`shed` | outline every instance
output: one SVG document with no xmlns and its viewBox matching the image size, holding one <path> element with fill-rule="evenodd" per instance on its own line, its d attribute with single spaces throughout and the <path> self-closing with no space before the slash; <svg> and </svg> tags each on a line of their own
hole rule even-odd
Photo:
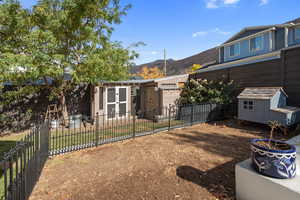
<svg viewBox="0 0 300 200">
<path fill-rule="evenodd" d="M 292 107 L 287 105 L 287 99 L 288 97 L 283 88 L 279 87 L 255 87 L 251 88 L 246 88 L 242 91 L 238 97 L 238 119 L 243 120 L 266 124 L 270 121 L 277 121 L 284 126 L 290 126 L 296 124 L 300 122 L 300 108 Z"/>
<path fill-rule="evenodd" d="M 133 112 L 142 113 L 143 116 L 153 117 L 153 114 L 160 115 L 163 113 L 163 108 L 171 104 L 175 104 L 180 95 L 181 88 L 188 78 L 187 74 L 183 75 L 171 76 L 162 78 L 146 80 L 111 81 L 101 81 L 93 87 L 91 97 L 91 118 L 94 118 L 97 114 L 104 115 L 108 118 L 115 119 L 126 116 Z"/>
</svg>

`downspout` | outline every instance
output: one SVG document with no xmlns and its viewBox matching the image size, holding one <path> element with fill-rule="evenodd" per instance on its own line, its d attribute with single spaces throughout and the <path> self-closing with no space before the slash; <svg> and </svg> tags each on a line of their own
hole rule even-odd
<svg viewBox="0 0 300 200">
<path fill-rule="evenodd" d="M 285 43 L 285 47 L 288 47 L 288 42 L 289 28 L 287 27 L 283 28 L 285 29 L 285 38 L 284 39 Z"/>
<path fill-rule="evenodd" d="M 281 71 L 280 69 L 281 75 L 281 87 L 285 89 L 286 85 L 286 50 L 282 50 L 281 53 Z"/>
</svg>

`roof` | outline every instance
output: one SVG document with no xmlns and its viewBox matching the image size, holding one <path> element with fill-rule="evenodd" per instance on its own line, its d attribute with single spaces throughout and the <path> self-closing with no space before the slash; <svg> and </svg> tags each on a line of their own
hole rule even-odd
<svg viewBox="0 0 300 200">
<path fill-rule="evenodd" d="M 300 112 L 300 108 L 288 106 L 286 106 L 279 108 L 275 108 L 271 109 L 271 110 L 279 112 L 288 113 Z"/>
<path fill-rule="evenodd" d="M 296 24 L 300 23 L 300 17 L 298 18 L 297 18 L 293 20 L 289 21 L 283 24 L 288 24 L 292 23 Z"/>
<path fill-rule="evenodd" d="M 122 85 L 138 85 L 148 83 L 154 83 L 156 82 L 169 80 L 181 78 L 188 78 L 188 74 L 184 74 L 182 75 L 168 76 L 166 77 L 154 79 L 140 80 L 133 80 L 117 81 L 102 81 L 98 82 L 101 84 L 105 84 Z"/>
<path fill-rule="evenodd" d="M 294 24 L 299 24 L 300 22 L 300 18 L 296 18 L 296 19 L 280 24 L 267 25 L 259 26 L 251 26 L 243 28 L 243 29 L 234 35 L 225 42 L 223 44 L 229 43 L 233 41 L 238 40 L 245 37 L 255 34 L 260 32 L 265 31 L 272 28 L 277 28 L 290 26 Z"/>
<path fill-rule="evenodd" d="M 202 68 L 196 71 L 196 73 L 200 73 L 214 71 L 218 70 L 231 68 L 236 67 L 245 66 L 249 64 L 253 64 L 254 63 L 267 61 L 277 59 L 279 59 L 281 55 L 280 53 L 281 53 L 280 51 L 276 51 L 274 52 L 268 53 L 260 55 L 255 56 L 251 56 L 244 58 L 227 62 L 219 64 L 212 65 L 212 66 Z"/>
<path fill-rule="evenodd" d="M 105 85 L 141 85 L 139 84 L 154 82 L 153 80 L 127 80 L 123 81 L 99 81 L 100 84 Z"/>
<path fill-rule="evenodd" d="M 244 28 L 240 31 L 234 35 L 222 44 L 225 44 L 233 41 L 236 40 L 252 35 L 268 29 L 274 27 L 274 25 L 268 25 L 266 26 L 256 26 L 246 27 Z"/>
<path fill-rule="evenodd" d="M 283 93 L 287 96 L 283 89 L 280 87 L 252 87 L 250 88 L 246 88 L 242 91 L 238 97 L 240 99 L 270 99 L 279 91 Z"/>
</svg>

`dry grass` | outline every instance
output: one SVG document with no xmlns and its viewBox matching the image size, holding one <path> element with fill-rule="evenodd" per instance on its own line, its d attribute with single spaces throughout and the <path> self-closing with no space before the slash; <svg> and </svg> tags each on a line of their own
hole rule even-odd
<svg viewBox="0 0 300 200">
<path fill-rule="evenodd" d="M 135 199 L 224 199 L 234 199 L 235 194 L 234 187 L 234 168 L 235 164 L 249 157 L 249 139 L 259 137 L 269 130 L 253 127 L 242 127 L 231 121 L 225 123 L 196 125 L 188 128 L 175 130 L 158 134 L 106 145 L 96 148 L 84 150 L 55 157 L 47 162 L 40 179 L 30 199 L 61 200 L 70 199 L 74 200 L 105 199 L 122 199 L 126 200 Z"/>
</svg>

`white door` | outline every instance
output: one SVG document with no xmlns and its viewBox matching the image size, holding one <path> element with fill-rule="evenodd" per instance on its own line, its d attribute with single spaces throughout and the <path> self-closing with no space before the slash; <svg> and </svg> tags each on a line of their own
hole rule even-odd
<svg viewBox="0 0 300 200">
<path fill-rule="evenodd" d="M 128 92 L 128 87 L 109 87 L 111 88 L 107 88 L 106 94 L 107 98 L 107 110 L 106 108 L 107 114 L 106 112 L 108 120 L 109 119 L 113 119 L 122 117 L 127 116 L 128 108 L 128 98 L 127 100 Z"/>
</svg>

